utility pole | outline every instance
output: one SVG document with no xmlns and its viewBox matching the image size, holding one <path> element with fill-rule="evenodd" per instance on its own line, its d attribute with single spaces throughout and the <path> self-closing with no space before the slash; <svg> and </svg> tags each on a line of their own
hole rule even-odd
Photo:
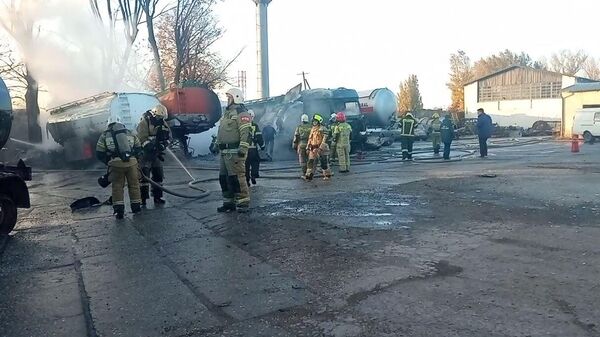
<svg viewBox="0 0 600 337">
<path fill-rule="evenodd" d="M 296 75 L 301 76 L 302 76 L 304 88 L 304 90 L 310 90 L 311 88 L 309 83 L 306 77 L 309 73 L 303 71 L 300 73 Z"/>
<path fill-rule="evenodd" d="M 270 96 L 269 79 L 268 30 L 268 6 L 272 0 L 253 0 L 257 7 L 257 55 L 258 63 L 257 61 L 258 74 L 257 78 L 258 84 L 258 96 L 261 98 L 266 98 Z"/>
</svg>

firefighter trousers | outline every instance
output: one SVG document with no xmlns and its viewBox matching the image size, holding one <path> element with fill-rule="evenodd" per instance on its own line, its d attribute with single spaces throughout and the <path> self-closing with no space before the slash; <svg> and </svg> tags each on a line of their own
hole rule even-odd
<svg viewBox="0 0 600 337">
<path fill-rule="evenodd" d="M 308 155 L 306 145 L 302 145 L 298 147 L 298 157 L 299 161 L 302 171 L 303 176 L 305 176 L 306 175 L 308 159 Z"/>
<path fill-rule="evenodd" d="M 402 159 L 412 159 L 414 136 L 401 136 L 402 157 Z"/>
<path fill-rule="evenodd" d="M 345 172 L 349 171 L 350 167 L 350 152 L 351 148 L 350 144 L 343 145 L 339 144 L 336 147 L 336 151 L 337 155 L 339 168 L 341 172 Z"/>
<path fill-rule="evenodd" d="M 306 175 L 308 177 L 312 177 L 316 168 L 317 161 L 319 161 L 324 177 L 331 177 L 331 172 L 329 168 L 329 156 L 325 154 L 326 152 L 319 149 L 315 149 L 308 152 L 308 159 Z"/>
<path fill-rule="evenodd" d="M 439 154 L 441 145 L 441 133 L 439 132 L 435 132 L 434 130 L 431 135 L 432 143 L 434 154 Z"/>
<path fill-rule="evenodd" d="M 140 166 L 142 171 L 144 175 L 160 185 L 161 185 L 164 180 L 164 174 L 163 163 L 157 158 L 142 158 Z M 149 199 L 150 183 L 142 178 L 141 185 L 141 195 L 143 200 Z M 152 194 L 154 198 L 162 198 L 164 192 L 159 188 L 152 185 Z"/>
<path fill-rule="evenodd" d="M 251 178 L 259 178 L 260 160 L 259 152 L 257 148 L 249 148 L 247 158 L 245 162 L 245 174 L 246 182 L 249 182 Z"/>
<path fill-rule="evenodd" d="M 132 205 L 141 203 L 141 199 L 140 186 L 137 163 L 127 167 L 121 167 L 111 166 L 109 169 L 109 176 L 112 186 L 112 203 L 114 207 L 117 206 L 123 207 L 124 203 L 124 191 L 125 183 L 127 182 L 129 197 Z"/>
<path fill-rule="evenodd" d="M 250 192 L 247 184 L 243 183 L 245 176 L 245 168 L 247 156 L 239 157 L 237 148 L 234 150 L 225 150 L 221 152 L 220 161 L 219 180 L 222 191 L 224 205 L 235 205 L 239 207 L 248 207 L 250 203 Z"/>
</svg>

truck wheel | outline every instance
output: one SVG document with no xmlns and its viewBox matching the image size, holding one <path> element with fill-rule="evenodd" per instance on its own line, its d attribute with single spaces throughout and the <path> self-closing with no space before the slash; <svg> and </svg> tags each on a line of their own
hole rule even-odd
<svg viewBox="0 0 600 337">
<path fill-rule="evenodd" d="M 590 144 L 594 143 L 594 138 L 592 134 L 588 131 L 585 131 L 583 135 L 584 141 L 586 143 Z"/>
<path fill-rule="evenodd" d="M 6 235 L 10 233 L 14 229 L 17 219 L 17 209 L 12 199 L 7 196 L 3 194 L 0 194 L 0 235 Z"/>
</svg>

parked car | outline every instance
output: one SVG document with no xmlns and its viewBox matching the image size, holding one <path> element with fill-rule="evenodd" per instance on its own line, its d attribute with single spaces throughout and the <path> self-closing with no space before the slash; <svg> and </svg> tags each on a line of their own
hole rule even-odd
<svg viewBox="0 0 600 337">
<path fill-rule="evenodd" d="M 593 143 L 600 135 L 600 108 L 584 108 L 576 111 L 573 119 L 572 135 L 583 135 L 584 141 L 587 143 Z"/>
</svg>

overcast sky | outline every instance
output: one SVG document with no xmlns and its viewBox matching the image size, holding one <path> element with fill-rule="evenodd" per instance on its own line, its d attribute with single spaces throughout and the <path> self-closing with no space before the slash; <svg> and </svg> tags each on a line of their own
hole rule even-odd
<svg viewBox="0 0 600 337">
<path fill-rule="evenodd" d="M 360 90 L 387 86 L 396 92 L 400 82 L 413 72 L 418 76 L 425 107 L 449 106 L 449 92 L 446 88 L 449 55 L 458 49 L 464 49 L 472 60 L 506 49 L 528 52 L 534 59 L 548 57 L 558 49 L 581 49 L 600 57 L 600 29 L 596 19 L 600 9 L 599 0 L 505 0 L 501 1 L 433 0 L 406 1 L 392 0 L 274 0 L 269 7 L 270 65 L 271 95 L 281 94 L 302 80 L 296 74 L 302 71 L 309 72 L 308 79 L 312 87 L 336 87 L 343 86 Z M 246 50 L 230 70 L 233 76 L 240 70 L 246 70 L 248 75 L 248 97 L 256 97 L 256 7 L 252 0 L 226 0 L 217 7 L 216 15 L 227 32 L 216 48 L 226 57 L 231 57 L 244 46 Z"/>
</svg>

